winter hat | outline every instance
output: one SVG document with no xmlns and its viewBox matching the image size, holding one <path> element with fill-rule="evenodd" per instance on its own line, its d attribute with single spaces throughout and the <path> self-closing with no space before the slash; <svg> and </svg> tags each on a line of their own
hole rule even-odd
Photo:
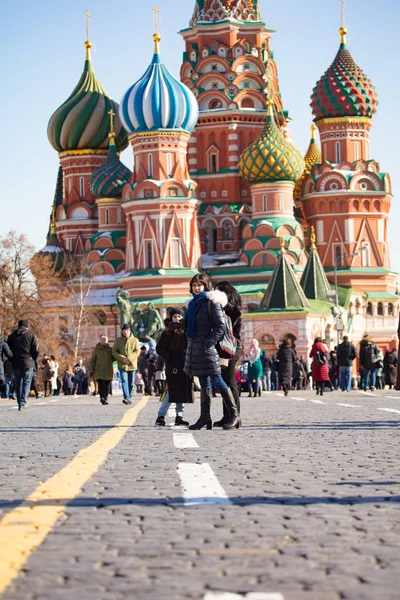
<svg viewBox="0 0 400 600">
<path fill-rule="evenodd" d="M 28 328 L 28 321 L 23 319 L 24 320 L 19 320 L 18 325 L 18 327 L 23 327 Z"/>
<path fill-rule="evenodd" d="M 129 329 L 130 331 L 130 325 L 126 323 L 122 326 L 122 330 L 126 330 Z"/>
<path fill-rule="evenodd" d="M 174 315 L 176 315 L 177 314 L 182 316 L 183 318 L 184 316 L 184 310 L 179 307 L 172 307 L 169 314 L 170 319 L 172 319 Z"/>
</svg>

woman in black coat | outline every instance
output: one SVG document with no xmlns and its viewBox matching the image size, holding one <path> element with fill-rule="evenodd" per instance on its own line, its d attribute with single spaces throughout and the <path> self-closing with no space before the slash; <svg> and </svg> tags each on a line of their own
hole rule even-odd
<svg viewBox="0 0 400 600">
<path fill-rule="evenodd" d="M 215 345 L 223 338 L 225 331 L 225 318 L 223 308 L 228 302 L 225 293 L 218 291 L 212 291 L 211 281 L 207 274 L 202 273 L 194 276 L 190 282 L 190 290 L 192 294 L 192 299 L 189 303 L 185 318 L 188 345 L 184 371 L 191 376 L 198 376 L 201 388 L 201 412 L 199 420 L 189 429 L 200 429 L 205 426 L 210 430 L 212 426 L 210 411 L 211 399 L 211 388 L 219 390 L 224 402 L 227 406 L 231 416 L 229 422 L 224 425 L 224 430 L 238 427 L 239 419 L 237 409 L 231 390 L 221 376 L 220 359 Z"/>
<path fill-rule="evenodd" d="M 4 339 L 0 337 L 0 384 L 1 392 L 2 392 L 5 382 L 4 361 L 3 363 L 4 356 L 8 359 L 12 359 L 13 358 L 13 354 L 10 349 L 7 343 Z M 0 392 L 0 398 L 2 394 Z"/>
<path fill-rule="evenodd" d="M 284 338 L 280 347 L 278 351 L 277 355 L 279 362 L 279 383 L 282 387 L 284 391 L 284 395 L 287 396 L 292 385 L 293 369 L 294 362 L 297 360 L 297 354 L 295 350 L 292 346 L 292 342 L 290 338 Z"/>
<path fill-rule="evenodd" d="M 187 345 L 187 340 L 183 328 L 184 311 L 179 307 L 175 307 L 170 310 L 169 318 L 165 320 L 165 329 L 162 333 L 156 347 L 157 354 L 165 361 L 165 366 L 167 386 L 167 393 L 159 409 L 157 419 L 155 424 L 158 426 L 165 426 L 165 417 L 170 403 L 176 403 L 176 412 L 175 425 L 180 426 L 189 426 L 188 422 L 183 420 L 184 403 L 193 403 L 192 379 L 184 373 L 185 357 Z"/>
<path fill-rule="evenodd" d="M 231 319 L 233 333 L 237 343 L 236 354 L 228 361 L 226 366 L 222 366 L 221 371 L 222 377 L 232 391 L 239 417 L 239 425 L 240 423 L 240 398 L 236 376 L 236 367 L 241 351 L 241 337 L 242 315 L 241 310 L 242 304 L 240 296 L 236 289 L 227 281 L 222 281 L 215 284 L 215 289 L 226 294 L 228 302 L 224 308 L 224 312 Z M 222 427 L 228 422 L 230 417 L 228 408 L 223 401 L 223 416 L 221 420 L 214 423 L 214 427 Z"/>
<path fill-rule="evenodd" d="M 389 389 L 393 389 L 396 383 L 397 365 L 398 360 L 396 350 L 395 348 L 391 351 L 387 350 L 384 359 L 383 364 L 385 381 L 385 385 L 389 385 Z"/>
</svg>

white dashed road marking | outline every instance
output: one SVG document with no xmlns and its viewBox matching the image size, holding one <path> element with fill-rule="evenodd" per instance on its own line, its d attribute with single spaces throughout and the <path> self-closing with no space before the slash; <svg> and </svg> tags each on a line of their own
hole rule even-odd
<svg viewBox="0 0 400 600">
<path fill-rule="evenodd" d="M 360 405 L 356 405 L 344 403 L 337 403 L 338 406 L 349 407 L 363 407 Z"/>
<path fill-rule="evenodd" d="M 219 482 L 211 467 L 208 463 L 196 464 L 198 463 L 179 463 L 177 469 L 181 481 L 181 485 L 183 492 L 184 504 L 188 506 L 231 505 L 232 503 L 225 491 Z"/>
<path fill-rule="evenodd" d="M 310 401 L 317 404 L 327 404 L 326 402 L 319 400 L 315 400 L 311 399 Z"/>
<path fill-rule="evenodd" d="M 290 396 L 291 399 L 299 401 L 304 401 L 305 403 L 306 399 L 298 397 L 292 396 Z"/>
<path fill-rule="evenodd" d="M 377 408 L 377 410 L 379 410 L 388 412 L 393 413 L 400 414 L 400 410 L 387 408 Z"/>
<path fill-rule="evenodd" d="M 245 594 L 239 594 L 227 592 L 209 592 L 205 595 L 203 600 L 284 600 L 284 596 L 280 593 L 252 592 Z"/>
<path fill-rule="evenodd" d="M 198 448 L 199 446 L 191 433 L 173 433 L 173 441 L 176 448 Z"/>
</svg>

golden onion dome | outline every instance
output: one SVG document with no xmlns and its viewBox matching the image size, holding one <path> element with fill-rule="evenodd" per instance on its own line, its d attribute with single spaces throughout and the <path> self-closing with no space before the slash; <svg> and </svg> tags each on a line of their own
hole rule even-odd
<svg viewBox="0 0 400 600">
<path fill-rule="evenodd" d="M 304 161 L 300 152 L 291 142 L 286 139 L 276 123 L 273 112 L 273 103 L 269 101 L 267 118 L 265 127 L 261 135 L 243 151 L 239 161 L 239 169 L 243 178 L 251 184 L 257 183 L 281 181 L 291 181 L 294 183 L 300 178 L 304 170 Z"/>
<path fill-rule="evenodd" d="M 322 156 L 320 148 L 315 138 L 316 126 L 313 124 L 311 127 L 311 138 L 310 143 L 304 158 L 305 164 L 304 172 L 296 183 L 294 193 L 294 197 L 296 200 L 300 198 L 301 194 L 301 188 L 303 181 L 308 174 L 310 174 L 311 170 L 314 165 L 322 163 Z"/>
</svg>

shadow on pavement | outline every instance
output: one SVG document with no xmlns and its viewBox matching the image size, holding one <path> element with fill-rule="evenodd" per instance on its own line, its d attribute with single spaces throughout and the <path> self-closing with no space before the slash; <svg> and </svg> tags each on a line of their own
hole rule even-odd
<svg viewBox="0 0 400 600">
<path fill-rule="evenodd" d="M 42 500 L 37 502 L 20 500 L 0 500 L 0 508 L 11 509 L 23 504 L 29 507 L 42 506 L 65 505 L 69 507 L 95 507 L 99 509 L 110 507 L 130 505 L 151 507 L 156 506 L 181 506 L 185 504 L 185 500 L 181 497 L 167 498 L 114 498 L 110 497 L 104 498 L 81 497 L 72 500 L 68 499 L 61 499 Z M 230 502 L 235 506 L 268 505 L 305 506 L 320 504 L 339 505 L 382 504 L 400 504 L 400 496 L 368 496 L 364 497 L 358 496 L 332 497 L 328 496 L 314 497 L 297 497 L 291 496 L 269 497 L 258 496 L 250 497 L 229 497 Z M 189 504 L 213 505 L 218 503 L 219 498 L 214 497 L 189 498 Z"/>
</svg>

